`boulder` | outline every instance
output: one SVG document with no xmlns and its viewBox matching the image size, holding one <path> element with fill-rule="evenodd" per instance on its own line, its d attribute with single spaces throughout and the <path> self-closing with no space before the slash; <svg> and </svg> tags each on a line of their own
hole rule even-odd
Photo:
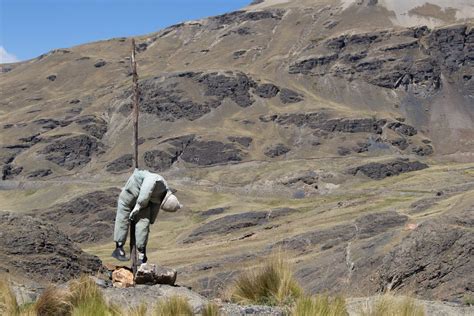
<svg viewBox="0 0 474 316">
<path fill-rule="evenodd" d="M 112 278 L 113 286 L 117 288 L 126 288 L 133 287 L 135 284 L 133 276 L 133 272 L 126 268 L 120 268 L 112 272 Z"/>
<path fill-rule="evenodd" d="M 138 269 L 136 274 L 135 279 L 136 284 L 145 284 L 150 285 L 161 284 L 174 285 L 176 281 L 177 275 L 177 271 L 173 269 L 159 266 L 153 264 L 147 263 L 143 263 Z"/>
</svg>

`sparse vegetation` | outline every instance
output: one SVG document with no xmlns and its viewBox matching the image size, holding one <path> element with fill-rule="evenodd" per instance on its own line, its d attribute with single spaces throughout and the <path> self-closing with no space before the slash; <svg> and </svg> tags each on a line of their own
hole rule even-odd
<svg viewBox="0 0 474 316">
<path fill-rule="evenodd" d="M 58 288 L 54 286 L 50 286 L 45 289 L 36 302 L 34 308 L 37 315 L 42 316 L 67 315 L 71 315 L 72 307 L 68 300 L 68 295 L 67 291 Z"/>
<path fill-rule="evenodd" d="M 326 295 L 317 295 L 319 296 L 311 297 L 307 296 L 299 298 L 296 302 L 291 314 L 293 316 L 344 316 L 348 315 L 346 308 L 346 304 L 344 298 L 338 297 L 332 298 Z"/>
<path fill-rule="evenodd" d="M 167 316 L 174 315 L 189 316 L 193 316 L 193 312 L 192 308 L 185 298 L 184 298 L 178 296 L 174 296 L 158 304 L 155 310 L 155 316 Z"/>
<path fill-rule="evenodd" d="M 145 303 L 140 304 L 140 305 L 133 308 L 129 309 L 127 313 L 126 313 L 122 315 L 133 316 L 146 316 L 148 311 L 148 309 Z"/>
<path fill-rule="evenodd" d="M 376 300 L 373 304 L 369 304 L 359 312 L 361 316 L 377 316 L 381 315 L 388 316 L 424 316 L 425 312 L 423 306 L 417 304 L 413 298 L 405 297 L 396 297 L 386 294 L 376 299 Z"/>
<path fill-rule="evenodd" d="M 15 296 L 12 291 L 9 283 L 7 279 L 3 276 L 0 280 L 0 314 L 11 315 L 15 315 L 19 314 L 19 307 L 16 300 Z"/>
<path fill-rule="evenodd" d="M 242 304 L 286 305 L 292 304 L 296 299 L 302 295 L 302 290 L 294 278 L 290 266 L 280 253 L 269 258 L 262 267 L 255 269 L 249 270 L 240 275 L 233 285 L 230 291 L 230 297 L 232 301 Z"/>
<path fill-rule="evenodd" d="M 218 316 L 220 315 L 219 306 L 216 304 L 212 302 L 210 302 L 203 308 L 202 312 L 202 316 Z"/>
</svg>

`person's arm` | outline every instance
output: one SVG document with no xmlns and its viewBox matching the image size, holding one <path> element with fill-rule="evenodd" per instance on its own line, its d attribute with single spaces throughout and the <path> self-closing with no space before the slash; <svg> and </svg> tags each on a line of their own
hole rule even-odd
<svg viewBox="0 0 474 316">
<path fill-rule="evenodd" d="M 153 193 L 153 191 L 158 189 L 161 191 L 166 192 L 169 188 L 164 178 L 158 175 L 150 175 L 145 177 L 140 188 L 140 192 L 137 198 L 136 204 L 133 210 L 130 215 L 130 219 L 133 219 L 136 213 L 142 209 L 147 207 L 149 203 Z"/>
</svg>

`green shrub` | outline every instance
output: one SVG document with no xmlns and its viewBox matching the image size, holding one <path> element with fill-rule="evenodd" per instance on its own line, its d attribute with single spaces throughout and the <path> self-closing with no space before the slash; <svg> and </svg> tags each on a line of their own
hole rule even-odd
<svg viewBox="0 0 474 316">
<path fill-rule="evenodd" d="M 280 253 L 269 258 L 262 267 L 246 271 L 240 275 L 234 283 L 230 291 L 230 299 L 236 303 L 245 304 L 284 305 L 291 305 L 302 293 L 302 289 L 294 279 L 291 270 L 290 266 L 286 260 L 285 261 Z"/>
<path fill-rule="evenodd" d="M 291 314 L 293 316 L 344 316 L 348 315 L 346 308 L 346 304 L 344 298 L 340 297 L 331 298 L 326 295 L 319 295 L 315 297 L 302 297 L 297 300 Z"/>
</svg>

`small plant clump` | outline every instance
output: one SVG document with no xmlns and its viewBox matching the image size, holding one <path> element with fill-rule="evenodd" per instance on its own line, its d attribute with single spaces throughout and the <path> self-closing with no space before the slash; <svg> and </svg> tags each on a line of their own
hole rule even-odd
<svg viewBox="0 0 474 316">
<path fill-rule="evenodd" d="M 291 314 L 293 316 L 347 316 L 348 314 L 346 307 L 346 303 L 344 298 L 340 297 L 332 298 L 326 295 L 320 295 L 313 297 L 307 296 L 299 298 L 296 302 Z"/>
<path fill-rule="evenodd" d="M 159 303 L 156 308 L 154 315 L 157 316 L 168 316 L 172 315 L 193 316 L 194 314 L 192 308 L 186 299 L 178 296 L 173 296 L 164 301 Z"/>
<path fill-rule="evenodd" d="M 15 315 L 19 314 L 19 307 L 16 300 L 15 296 L 12 291 L 9 284 L 5 277 L 0 280 L 0 314 L 9 315 Z"/>
<path fill-rule="evenodd" d="M 378 298 L 373 304 L 369 305 L 361 310 L 359 314 L 362 316 L 377 316 L 381 315 L 388 316 L 424 316 L 425 312 L 424 307 L 417 303 L 413 298 L 405 297 L 395 297 L 387 294 Z"/>
<path fill-rule="evenodd" d="M 241 304 L 258 304 L 274 306 L 275 305 L 283 306 L 292 304 L 303 293 L 302 289 L 293 277 L 291 269 L 288 263 L 283 258 L 280 253 L 268 259 L 262 267 L 255 270 L 249 270 L 241 275 L 235 282 L 230 292 L 230 299 L 235 302 Z"/>
<path fill-rule="evenodd" d="M 201 311 L 202 316 L 219 316 L 220 314 L 220 309 L 218 305 L 214 303 L 210 302 L 203 308 L 202 313 Z"/>
</svg>

